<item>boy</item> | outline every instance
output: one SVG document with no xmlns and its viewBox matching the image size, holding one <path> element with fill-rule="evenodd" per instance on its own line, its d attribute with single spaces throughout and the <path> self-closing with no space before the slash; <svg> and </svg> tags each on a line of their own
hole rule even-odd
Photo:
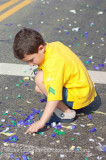
<svg viewBox="0 0 106 160">
<path fill-rule="evenodd" d="M 30 126 L 26 132 L 26 134 L 36 132 L 40 129 L 44 127 L 46 122 L 48 121 L 50 123 L 54 121 L 55 122 L 70 122 L 74 120 L 76 115 L 75 109 L 76 110 L 80 109 L 88 105 L 93 101 L 96 96 L 96 92 L 92 82 L 86 69 L 80 59 L 67 47 L 61 43 L 59 42 L 45 43 L 40 33 L 32 29 L 26 28 L 24 28 L 18 32 L 15 37 L 13 46 L 14 56 L 19 59 L 27 63 L 32 66 L 38 65 L 38 69 L 40 70 L 37 74 L 35 78 L 35 84 L 36 82 L 35 90 L 38 92 L 47 96 L 47 103 L 44 112 L 40 112 L 39 116 L 40 120 L 34 123 Z"/>
</svg>

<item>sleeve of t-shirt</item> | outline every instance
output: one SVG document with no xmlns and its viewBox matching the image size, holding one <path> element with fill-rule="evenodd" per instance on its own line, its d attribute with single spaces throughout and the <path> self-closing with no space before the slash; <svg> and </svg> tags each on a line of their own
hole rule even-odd
<svg viewBox="0 0 106 160">
<path fill-rule="evenodd" d="M 46 71 L 44 71 L 43 75 L 44 83 L 46 90 L 48 94 L 47 97 L 47 101 L 49 101 L 62 100 L 62 93 L 64 81 L 64 65 L 63 64 L 59 65 L 57 68 L 56 66 L 54 70 L 54 68 L 50 70 L 50 69 Z"/>
</svg>

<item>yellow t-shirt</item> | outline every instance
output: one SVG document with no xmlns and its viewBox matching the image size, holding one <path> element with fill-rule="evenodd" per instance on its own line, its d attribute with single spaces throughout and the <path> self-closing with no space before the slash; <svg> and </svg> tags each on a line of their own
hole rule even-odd
<svg viewBox="0 0 106 160">
<path fill-rule="evenodd" d="M 47 101 L 51 101 L 62 100 L 62 93 L 63 87 L 67 88 L 68 90 L 68 92 L 67 101 L 71 101 L 74 102 L 73 105 L 73 109 L 79 109 L 84 107 L 88 105 L 93 101 L 96 96 L 96 92 L 93 84 L 87 71 L 85 67 L 79 58 L 67 47 L 63 44 L 59 42 L 54 42 L 50 43 L 47 43 L 45 53 L 45 59 L 43 63 L 38 67 L 43 70 L 43 78 L 45 87 L 48 93 L 47 100 Z"/>
</svg>

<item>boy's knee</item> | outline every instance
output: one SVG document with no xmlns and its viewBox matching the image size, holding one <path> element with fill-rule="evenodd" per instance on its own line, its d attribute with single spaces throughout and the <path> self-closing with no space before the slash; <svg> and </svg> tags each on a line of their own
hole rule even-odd
<svg viewBox="0 0 106 160">
<path fill-rule="evenodd" d="M 36 85 L 40 85 L 38 84 L 43 83 L 43 71 L 39 71 L 36 75 L 35 77 L 35 81 Z M 36 88 L 36 87 L 35 86 L 35 88 Z"/>
<path fill-rule="evenodd" d="M 37 85 L 35 87 L 35 91 L 38 93 L 43 94 L 40 89 L 39 89 Z"/>
<path fill-rule="evenodd" d="M 38 92 L 38 88 L 36 84 L 35 89 L 35 91 Z"/>
</svg>

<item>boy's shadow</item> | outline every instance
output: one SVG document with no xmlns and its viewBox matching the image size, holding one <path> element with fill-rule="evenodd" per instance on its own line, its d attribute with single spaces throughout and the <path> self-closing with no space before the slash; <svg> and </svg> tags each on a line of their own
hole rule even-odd
<svg viewBox="0 0 106 160">
<path fill-rule="evenodd" d="M 96 96 L 94 101 L 89 105 L 81 109 L 77 110 L 76 111 L 77 114 L 83 113 L 87 115 L 93 112 L 94 110 L 95 112 L 98 108 L 99 110 L 99 108 L 101 105 L 101 99 L 98 93 L 97 92 L 97 96 Z"/>
</svg>

